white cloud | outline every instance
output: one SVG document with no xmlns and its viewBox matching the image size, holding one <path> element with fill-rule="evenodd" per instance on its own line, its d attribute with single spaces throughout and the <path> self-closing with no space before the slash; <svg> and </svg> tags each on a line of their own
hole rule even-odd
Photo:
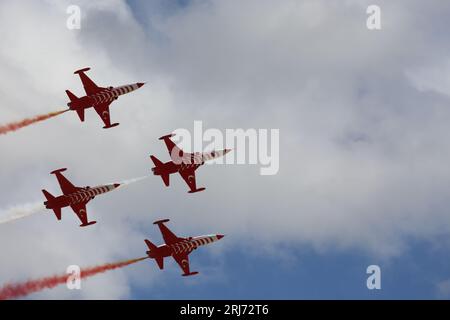
<svg viewBox="0 0 450 320">
<path fill-rule="evenodd" d="M 445 66 L 449 48 L 435 33 L 440 25 L 426 26 L 423 21 L 441 21 L 446 11 L 427 9 L 418 1 L 408 1 L 408 10 L 400 4 L 381 0 L 383 30 L 374 32 L 366 29 L 364 2 L 356 1 L 197 1 L 172 13 L 159 14 L 141 2 L 140 21 L 149 16 L 147 23 L 140 25 L 124 1 L 78 2 L 85 17 L 80 31 L 65 29 L 65 6 L 59 2 L 2 2 L 0 9 L 0 34 L 3 42 L 0 52 L 0 100 L 4 122 L 56 109 L 66 103 L 65 88 L 81 95 L 82 87 L 73 71 L 84 66 L 93 67 L 89 74 L 100 85 L 115 85 L 146 80 L 148 85 L 112 104 L 112 119 L 122 124 L 113 130 L 103 130 L 101 122 L 92 110 L 87 111 L 86 123 L 80 124 L 75 114 L 70 113 L 1 138 L 1 208 L 39 199 L 42 187 L 56 194 L 58 186 L 48 172 L 60 167 L 68 167 L 67 176 L 76 184 L 91 185 L 141 176 L 151 171 L 150 153 L 163 160 L 169 159 L 165 147 L 157 138 L 178 128 L 192 128 L 194 120 L 204 120 L 204 128 L 280 128 L 280 173 L 273 177 L 261 177 L 256 166 L 206 166 L 197 172 L 198 185 L 208 187 L 203 193 L 188 196 L 186 184 L 178 177 L 173 177 L 167 190 L 157 176 L 94 200 L 89 206 L 91 217 L 100 223 L 82 230 L 69 210 L 64 210 L 62 222 L 57 223 L 51 213 L 0 226 L 1 278 L 14 280 L 56 272 L 75 262 L 85 266 L 141 255 L 145 250 L 142 239 L 159 235 L 150 222 L 158 218 L 171 217 L 173 230 L 182 235 L 222 232 L 228 236 L 210 252 L 244 243 L 254 251 L 270 252 L 278 244 L 311 245 L 320 250 L 355 248 L 383 257 L 400 254 L 407 245 L 407 238 L 429 239 L 449 231 L 448 200 L 449 161 L 448 120 L 450 113 L 445 87 L 424 92 L 423 88 L 432 88 L 446 79 L 443 72 L 418 71 Z M 143 261 L 147 268 L 136 266 L 139 279 L 126 270 L 112 272 L 91 280 L 95 285 L 84 288 L 78 297 L 124 298 L 129 295 L 128 283 L 142 281 L 147 285 L 167 279 Z M 59 288 L 43 292 L 35 297 L 74 296 Z"/>
</svg>

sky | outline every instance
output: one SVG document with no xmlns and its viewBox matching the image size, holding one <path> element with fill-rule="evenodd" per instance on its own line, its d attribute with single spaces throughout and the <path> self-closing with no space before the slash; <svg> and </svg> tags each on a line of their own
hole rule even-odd
<svg viewBox="0 0 450 320">
<path fill-rule="evenodd" d="M 150 153 L 167 162 L 169 157 L 159 137 L 180 128 L 193 130 L 194 120 L 202 121 L 204 128 L 227 129 L 279 129 L 279 173 L 269 176 L 260 175 L 260 165 L 210 165 L 197 170 L 197 185 L 207 187 L 204 192 L 190 195 L 181 177 L 171 177 L 171 186 L 166 188 L 159 177 L 152 177 L 97 198 L 88 204 L 88 215 L 99 223 L 82 229 L 71 211 L 65 208 L 60 222 L 49 210 L 0 226 L 0 284 L 64 272 L 68 265 L 88 266 L 146 255 L 146 237 L 159 245 L 163 239 L 152 221 L 169 217 L 169 226 L 179 237 L 221 233 L 227 237 L 190 255 L 191 269 L 201 274 L 185 279 L 175 262 L 167 258 L 165 270 L 160 271 L 154 261 L 148 260 L 83 281 L 81 290 L 69 290 L 63 286 L 33 294 L 25 298 L 29 299 L 450 299 L 450 217 L 449 213 L 450 159 L 449 124 L 450 116 L 450 47 L 446 35 L 449 25 L 450 3 L 439 1 L 375 1 L 381 9 L 381 30 L 368 30 L 366 9 L 373 1 L 357 0 L 295 0 L 89 1 L 0 1 L 0 86 L 1 124 L 64 108 L 67 102 L 66 88 L 81 96 L 84 90 L 73 71 L 90 66 L 89 76 L 101 87 L 146 81 L 145 87 L 120 98 L 111 105 L 111 119 L 121 125 L 107 131 L 93 110 L 87 111 L 84 124 L 72 112 L 0 137 L 0 218 L 12 207 L 42 200 L 41 188 L 58 195 L 59 188 L 50 171 L 67 166 L 66 177 L 79 186 L 103 184 L 151 174 Z M 368 265 L 381 267 L 381 290 L 369 290 L 366 285 Z M 66 27 L 68 5 L 78 5 L 81 10 L 81 28 L 75 31 Z"/>
</svg>

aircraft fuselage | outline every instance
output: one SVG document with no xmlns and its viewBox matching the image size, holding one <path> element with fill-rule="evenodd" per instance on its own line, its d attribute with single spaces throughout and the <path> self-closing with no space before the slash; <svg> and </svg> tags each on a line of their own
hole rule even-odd
<svg viewBox="0 0 450 320">
<path fill-rule="evenodd" d="M 157 252 L 151 251 L 146 251 L 147 255 L 151 258 L 160 257 L 167 257 L 186 252 L 190 252 L 196 249 L 201 246 L 209 244 L 219 240 L 224 236 L 222 235 L 204 235 L 206 236 L 201 236 L 185 239 L 175 243 L 169 245 L 165 244 L 161 245 L 157 247 Z"/>
<path fill-rule="evenodd" d="M 133 84 L 125 85 L 117 87 L 110 87 L 106 88 L 95 94 L 82 96 L 73 101 L 67 103 L 67 105 L 71 110 L 84 109 L 90 108 L 104 103 L 109 103 L 115 100 L 120 96 L 136 90 L 141 87 L 144 83 L 137 83 Z"/>
<path fill-rule="evenodd" d="M 194 171 L 198 169 L 198 167 L 199 167 L 205 163 L 197 164 L 194 163 L 190 164 L 180 163 L 182 164 L 177 164 L 172 161 L 170 161 L 165 163 L 164 162 L 162 166 L 156 166 L 152 168 L 152 171 L 154 175 L 168 175 L 190 169 L 191 170 L 193 169 Z"/>
<path fill-rule="evenodd" d="M 99 186 L 91 188 L 92 187 L 86 187 L 76 192 L 65 195 L 63 195 L 53 198 L 55 199 L 45 201 L 44 204 L 47 209 L 62 208 L 66 207 L 80 203 L 85 203 L 92 199 L 96 196 L 113 190 L 120 186 L 117 182 L 116 184 L 104 185 Z"/>
</svg>

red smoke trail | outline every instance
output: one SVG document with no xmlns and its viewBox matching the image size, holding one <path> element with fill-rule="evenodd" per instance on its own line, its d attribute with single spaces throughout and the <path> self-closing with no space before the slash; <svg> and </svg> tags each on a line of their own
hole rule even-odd
<svg viewBox="0 0 450 320">
<path fill-rule="evenodd" d="M 32 118 L 25 119 L 21 121 L 8 124 L 1 126 L 0 127 L 0 135 L 2 134 L 6 134 L 10 132 L 15 131 L 24 127 L 56 116 L 68 111 L 68 109 L 64 110 L 58 111 L 42 115 L 39 115 Z"/>
<path fill-rule="evenodd" d="M 58 275 L 35 280 L 30 280 L 23 283 L 15 284 L 8 284 L 0 288 L 0 300 L 12 299 L 27 295 L 48 288 L 53 288 L 60 284 L 66 283 L 69 276 L 68 274 L 64 275 Z M 81 279 L 93 276 L 97 274 L 112 270 L 130 265 L 148 258 L 147 256 L 140 258 L 122 261 L 114 263 L 110 263 L 98 266 L 82 269 L 80 275 Z"/>
</svg>

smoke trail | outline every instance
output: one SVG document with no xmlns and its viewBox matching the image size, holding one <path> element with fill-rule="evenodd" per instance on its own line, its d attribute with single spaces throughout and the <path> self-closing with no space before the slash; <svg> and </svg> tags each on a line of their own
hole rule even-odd
<svg viewBox="0 0 450 320">
<path fill-rule="evenodd" d="M 127 186 L 133 183 L 138 182 L 147 178 L 151 176 L 150 175 L 146 175 L 146 176 L 139 177 L 126 180 L 125 180 L 121 182 L 119 188 L 122 188 Z"/>
<path fill-rule="evenodd" d="M 67 110 L 64 110 L 53 112 L 46 114 L 40 115 L 30 118 L 25 119 L 21 121 L 11 123 L 1 126 L 0 127 L 0 135 L 2 134 L 6 134 L 10 132 L 18 130 L 22 128 L 41 121 L 57 116 L 69 110 L 70 109 L 65 109 Z"/>
<path fill-rule="evenodd" d="M 5 210 L 1 210 L 0 217 L 0 224 L 6 223 L 9 222 L 25 217 L 29 216 L 33 214 L 37 213 L 42 210 L 45 209 L 43 202 L 35 202 L 37 203 L 32 203 L 14 206 Z"/>
<path fill-rule="evenodd" d="M 7 284 L 0 289 L 0 300 L 13 299 L 20 297 L 46 289 L 54 288 L 58 285 L 66 283 L 69 275 L 65 274 L 66 275 L 58 275 L 34 280 L 30 280 L 23 283 L 13 284 Z M 81 279 L 87 278 L 106 271 L 124 267 L 138 262 L 148 258 L 147 256 L 135 259 L 121 261 L 114 263 L 108 263 L 103 265 L 82 269 L 80 275 Z"/>
<path fill-rule="evenodd" d="M 121 182 L 121 184 L 126 185 L 132 184 L 133 183 L 138 182 L 145 179 L 149 177 L 149 175 L 144 176 L 140 177 L 139 177 L 126 180 Z"/>
</svg>

